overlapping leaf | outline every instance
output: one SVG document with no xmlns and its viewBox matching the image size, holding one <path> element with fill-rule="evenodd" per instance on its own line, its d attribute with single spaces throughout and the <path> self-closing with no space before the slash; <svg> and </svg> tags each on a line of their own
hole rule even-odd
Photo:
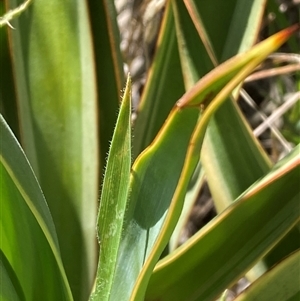
<svg viewBox="0 0 300 301">
<path fill-rule="evenodd" d="M 45 195 L 54 220 L 61 249 L 62 258 L 75 300 L 85 300 L 90 292 L 96 267 L 96 249 L 95 234 L 96 210 L 98 195 L 98 147 L 95 73 L 92 44 L 88 16 L 87 4 L 83 1 L 47 1 L 35 0 L 18 18 L 11 21 L 16 30 L 9 29 L 11 57 L 12 57 L 21 132 L 21 143 L 36 174 Z M 15 8 L 24 1 L 9 0 L 8 9 Z"/>
<path fill-rule="evenodd" d="M 1 300 L 11 294 L 18 296 L 19 300 L 31 300 L 35 299 L 52 300 L 73 300 L 61 259 L 56 232 L 50 213 L 40 188 L 29 164 L 17 141 L 1 116 L 0 127 L 0 149 L 1 169 L 0 178 L 1 188 L 0 199 L 1 255 L 1 275 L 3 271 L 3 279 L 4 291 L 0 290 L 1 296 Z M 48 271 L 43 273 L 40 271 Z"/>
<path fill-rule="evenodd" d="M 297 28 L 291 28 L 271 38 L 244 55 L 236 58 L 219 67 L 201 81 L 178 102 L 171 112 L 164 126 L 152 144 L 138 158 L 132 167 L 130 203 L 127 209 L 115 277 L 111 293 L 111 300 L 122 299 L 141 300 L 153 268 L 168 240 L 179 216 L 186 187 L 198 161 L 200 153 L 200 149 L 206 126 L 210 116 L 240 82 L 268 53 L 272 51 L 290 35 Z M 199 112 L 198 105 L 205 99 L 210 91 L 216 93 L 222 89 L 222 84 L 226 87 L 217 97 L 215 103 L 208 107 L 204 118 L 197 124 Z M 173 197 L 174 201 L 170 213 L 167 212 Z M 134 290 L 130 298 L 130 292 L 133 288 Z M 198 124 L 194 134 L 194 127 Z M 167 223 L 163 223 L 167 217 Z M 188 159 L 185 165 L 186 156 Z M 193 140 L 189 141 L 193 135 Z"/>
<path fill-rule="evenodd" d="M 120 43 L 119 30 L 117 24 L 117 17 L 113 1 L 109 0 L 105 0 L 97 1 L 91 0 L 88 1 L 92 35 L 96 73 L 98 105 L 99 107 L 99 126 L 100 168 L 101 176 L 104 169 L 106 158 L 109 148 L 109 142 L 112 136 L 116 121 L 116 112 L 118 111 L 120 99 L 120 92 L 123 88 L 125 81 L 123 69 L 123 65 L 120 48 Z"/>
<path fill-rule="evenodd" d="M 174 24 L 174 17 L 172 11 L 171 1 L 168 1 L 164 14 L 164 19 L 162 23 L 161 28 L 156 47 L 155 56 L 148 75 L 138 110 L 138 115 L 134 127 L 134 135 L 133 152 L 135 158 L 152 142 L 178 98 L 184 93 L 184 88 L 182 74 L 180 64 Z"/>
<path fill-rule="evenodd" d="M 176 21 L 179 41 L 182 40 L 181 44 L 185 45 L 186 50 L 181 52 L 181 62 L 183 70 L 190 74 L 190 83 L 186 83 L 186 88 L 201 77 L 201 67 L 195 68 L 196 65 L 201 42 L 197 40 L 197 36 L 191 36 L 191 30 L 186 26 L 190 21 L 190 16 L 205 48 L 210 57 L 211 65 L 215 66 L 221 61 L 249 48 L 255 42 L 263 14 L 266 0 L 250 1 L 230 1 L 227 8 L 222 1 L 216 0 L 212 3 L 189 0 L 183 1 L 190 15 L 185 12 L 185 7 L 181 1 L 177 1 L 174 6 L 177 13 Z M 271 163 L 251 132 L 238 107 L 234 102 L 228 100 L 214 115 L 210 121 L 201 156 L 202 162 L 217 211 L 221 212 L 238 196 L 249 186 L 270 169 Z M 276 260 L 287 254 L 294 246 L 299 247 L 295 242 L 299 241 L 299 234 L 295 228 L 292 233 L 265 261 L 271 267 Z M 187 72 L 192 68 L 198 72 Z"/>
<path fill-rule="evenodd" d="M 240 277 L 264 255 L 299 221 L 299 190 L 294 186 L 293 181 L 299 174 L 300 168 L 299 146 L 289 156 L 276 165 L 272 171 L 254 185 L 231 206 L 207 225 L 185 244 L 160 262 L 156 268 L 149 284 L 146 300 L 214 300 L 225 288 L 229 286 Z M 286 186 L 286 191 L 280 188 Z M 281 202 L 284 197 L 285 202 Z"/>
<path fill-rule="evenodd" d="M 286 301 L 299 300 L 300 296 L 299 276 L 300 264 L 300 251 L 298 250 L 285 259 L 264 275 L 255 282 L 239 296 L 234 301 L 250 301 L 257 300 L 266 301 L 270 300 L 277 301 Z"/>
<path fill-rule="evenodd" d="M 270 169 L 270 162 L 251 133 L 237 106 L 231 101 L 227 101 L 213 117 L 208 128 L 207 136 L 204 145 L 202 155 L 202 162 L 205 169 L 210 188 L 215 201 L 216 207 L 219 213 L 230 204 L 231 200 L 235 199 L 239 194 Z M 231 5 L 233 6 L 231 10 L 222 6 L 224 4 L 217 0 L 213 5 L 206 3 L 195 2 L 194 0 L 184 0 L 185 3 L 201 38 L 207 50 L 210 54 L 212 63 L 215 67 L 220 62 L 248 49 L 252 46 L 256 39 L 264 10 L 266 0 L 248 1 L 230 1 Z M 223 16 L 213 23 L 208 16 L 215 18 L 219 15 L 218 11 L 221 7 Z M 190 56 L 197 57 L 197 52 L 190 46 Z M 188 38 L 188 33 L 183 25 L 182 28 L 185 38 Z M 182 61 L 188 60 L 182 56 Z M 194 78 L 195 82 L 199 78 Z M 182 19 L 184 16 L 182 12 Z"/>
</svg>

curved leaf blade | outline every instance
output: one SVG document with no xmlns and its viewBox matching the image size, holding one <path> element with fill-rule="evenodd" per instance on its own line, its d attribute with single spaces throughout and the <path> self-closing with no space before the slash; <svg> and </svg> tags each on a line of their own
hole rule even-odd
<svg viewBox="0 0 300 301">
<path fill-rule="evenodd" d="M 241 50 L 247 50 L 244 44 L 249 45 L 249 40 L 253 39 L 253 31 L 255 31 L 261 15 L 255 7 L 259 6 L 260 11 L 263 11 L 262 0 L 247 2 L 246 4 L 242 1 L 231 1 L 225 5 L 222 1 L 217 0 L 212 3 L 200 2 L 194 3 L 188 0 L 186 1 L 172 1 L 175 17 L 175 22 L 181 62 L 183 73 L 186 79 L 185 86 L 187 90 L 200 78 L 206 73 L 218 65 L 215 50 L 219 53 L 224 44 L 229 46 L 227 50 L 231 50 L 232 55 L 236 54 L 236 49 L 240 48 L 240 44 L 242 44 Z M 213 149 L 206 151 L 208 145 L 208 141 L 211 135 L 207 134 L 205 140 L 201 157 L 202 162 L 208 162 L 205 166 L 205 174 L 209 170 L 213 170 L 212 174 L 215 179 L 217 175 L 220 175 L 219 181 L 216 180 L 211 181 L 210 189 L 222 181 L 227 181 L 230 176 L 231 169 L 226 170 L 227 176 L 222 178 L 225 172 L 219 173 L 219 166 L 213 165 L 218 160 L 225 164 L 230 166 L 230 161 L 222 159 L 227 155 L 231 155 L 237 161 L 241 158 L 245 158 L 246 162 L 251 162 L 250 158 L 254 159 L 255 149 L 251 143 L 253 143 L 252 136 L 249 143 L 249 133 L 245 130 L 244 125 L 239 114 L 237 114 L 237 107 L 227 101 L 212 118 L 208 127 L 208 133 L 211 132 L 212 121 L 218 116 L 222 117 L 226 121 L 219 122 L 223 134 L 215 133 L 212 138 L 213 142 L 220 137 L 221 141 L 227 138 L 230 151 L 217 149 L 219 155 L 216 156 Z M 232 168 L 238 168 L 241 176 L 236 179 L 234 188 L 238 189 L 242 186 L 243 188 L 239 193 L 245 189 L 264 173 L 259 173 L 259 177 L 254 177 L 261 168 L 257 168 L 257 164 L 250 164 L 247 169 L 243 169 L 241 164 L 235 164 Z M 218 190 L 213 195 L 221 191 L 220 195 L 224 198 L 225 193 L 222 193 L 231 186 L 225 186 Z M 249 24 L 248 19 L 252 22 L 247 33 L 243 36 L 245 29 L 245 24 Z M 239 147 L 233 147 L 234 143 L 243 145 L 245 149 L 242 153 Z M 225 112 L 227 107 L 231 108 L 230 115 Z M 234 37 L 232 42 L 227 41 L 232 37 Z M 226 119 L 227 115 L 231 116 L 230 120 Z M 218 207 L 218 199 L 214 199 Z M 248 10 L 255 12 L 251 14 Z M 204 18 L 203 22 L 200 13 Z M 252 171 L 246 172 L 249 168 Z M 243 182 L 244 186 L 239 183 Z M 261 152 L 257 155 L 261 156 Z"/>
<path fill-rule="evenodd" d="M 61 298 L 61 300 L 73 300 L 60 255 L 59 247 L 55 229 L 50 213 L 43 195 L 31 168 L 20 146 L 9 129 L 1 114 L 0 119 L 0 129 L 1 137 L 0 142 L 1 176 L 1 214 L 0 218 L 1 228 L 5 230 L 1 240 L 1 249 L 4 254 L 6 259 L 18 278 L 26 299 L 34 299 L 34 296 L 50 300 L 54 298 Z M 41 274 L 40 270 L 47 270 L 47 273 Z"/>
<path fill-rule="evenodd" d="M 214 115 L 210 122 L 207 132 L 201 156 L 201 161 L 205 170 L 210 189 L 218 212 L 222 212 L 231 202 L 260 177 L 270 170 L 272 164 L 259 143 L 252 133 L 246 121 L 243 117 L 237 105 L 233 101 L 228 101 Z M 246 50 L 255 42 L 262 20 L 266 1 L 262 0 L 249 1 L 245 0 L 240 1 L 230 1 L 231 5 L 235 2 L 235 7 L 231 16 L 228 15 L 222 11 L 220 21 L 216 20 L 212 22 L 208 16 L 208 12 L 224 4 L 220 2 L 211 7 L 205 2 L 202 3 L 191 0 L 186 0 L 185 3 L 196 27 L 198 22 L 206 25 L 198 30 L 199 34 L 203 40 L 205 35 L 210 37 L 218 55 L 212 54 L 213 60 L 215 64 L 239 52 Z M 283 258 L 293 250 L 299 247 L 300 242 L 298 229 L 296 227 L 262 262 L 248 276 L 252 279 L 257 277 L 267 266 L 271 267 L 279 259 Z M 224 22 L 224 18 L 230 21 L 230 26 L 222 26 L 218 29 L 216 25 L 219 22 Z M 221 31 L 225 28 L 226 40 L 222 46 L 219 42 L 222 37 Z M 197 15 L 198 10 L 200 15 L 198 20 L 192 16 Z M 286 42 L 289 43 L 293 37 Z M 215 43 L 215 37 L 218 41 Z M 208 51 L 211 49 L 207 47 Z"/>
<path fill-rule="evenodd" d="M 216 68 L 211 72 L 201 79 L 177 101 L 177 106 L 181 108 L 188 106 L 193 106 L 202 104 L 203 102 L 206 107 L 213 98 L 229 80 L 235 76 L 241 69 L 254 60 L 265 59 L 270 53 L 274 51 L 283 43 L 288 39 L 288 37 L 299 29 L 299 25 L 296 24 L 286 29 L 281 31 L 262 42 L 256 45 L 245 53 L 239 54 L 223 63 Z M 215 79 L 218 78 L 218 81 Z"/>
<path fill-rule="evenodd" d="M 122 289 L 117 286 L 113 287 L 111 300 L 134 300 L 131 294 L 138 276 L 148 258 L 151 252 L 156 239 L 160 231 L 180 174 L 183 164 L 190 137 L 198 117 L 199 111 L 197 108 L 187 108 L 181 111 L 175 108 L 171 113 L 168 120 L 169 126 L 162 129 L 158 135 L 157 139 L 137 158 L 132 168 L 130 186 L 130 202 L 126 212 L 126 217 L 122 237 L 121 247 L 118 256 L 118 263 L 115 276 L 115 283 L 123 283 Z M 180 137 L 180 144 L 177 145 L 178 137 Z"/>
<path fill-rule="evenodd" d="M 127 211 L 116 274 L 116 283 L 123 281 L 127 286 L 127 290 L 120 290 L 117 286 L 113 287 L 111 298 L 117 300 L 122 298 L 126 301 L 129 297 L 128 293 L 135 284 L 130 300 L 142 300 L 149 278 L 154 267 L 169 239 L 179 217 L 185 192 L 191 176 L 199 160 L 201 144 L 209 118 L 232 91 L 265 57 L 268 51 L 273 51 L 274 47 L 282 43 L 289 37 L 290 31 L 288 30 L 263 42 L 244 56 L 250 56 L 248 66 L 246 57 L 241 59 L 246 63 L 240 65 L 241 55 L 217 68 L 196 85 L 191 94 L 186 94 L 183 99 L 186 103 L 178 102 L 171 112 L 163 127 L 152 144 L 138 157 L 133 166 L 130 185 L 131 191 L 131 201 Z M 215 100 L 207 108 L 197 122 L 200 111 L 195 103 L 199 104 L 205 98 L 205 94 L 210 87 L 208 83 L 215 84 L 215 93 L 219 92 Z M 231 68 L 225 69 L 224 65 Z M 168 211 L 170 204 L 172 208 Z M 227 78 L 227 83 L 223 78 Z"/>
<path fill-rule="evenodd" d="M 17 301 L 25 301 L 25 297 L 17 276 L 16 275 L 14 271 L 2 250 L 0 248 L 0 262 L 1 280 L 1 284 L 0 299 L 4 301 L 16 300 Z M 0 210 L 0 214 L 4 214 L 1 212 Z"/>
<path fill-rule="evenodd" d="M 244 274 L 260 259 L 299 221 L 299 192 L 293 184 L 293 180 L 300 172 L 299 146 L 295 151 L 282 161 L 266 176 L 255 184 L 242 196 L 222 213 L 201 230 L 185 244 L 159 262 L 149 282 L 146 300 L 212 300 Z M 287 202 L 282 202 L 283 197 Z"/>
<path fill-rule="evenodd" d="M 300 251 L 298 250 L 285 259 L 257 280 L 241 294 L 234 301 L 250 301 L 257 300 L 266 301 L 270 300 L 277 301 L 293 301 L 299 300 L 300 294 L 299 278 L 300 268 Z"/>
</svg>

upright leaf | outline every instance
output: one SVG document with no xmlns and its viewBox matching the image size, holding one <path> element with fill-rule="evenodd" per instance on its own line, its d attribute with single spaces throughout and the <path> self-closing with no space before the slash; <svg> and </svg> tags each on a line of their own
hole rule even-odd
<svg viewBox="0 0 300 301">
<path fill-rule="evenodd" d="M 178 98 L 184 93 L 184 88 L 182 75 L 176 42 L 176 37 L 174 25 L 174 17 L 172 11 L 171 1 L 167 1 L 166 7 L 157 43 L 154 57 L 151 65 L 138 109 L 138 114 L 134 129 L 134 159 L 152 142 Z"/>
<path fill-rule="evenodd" d="M 114 5 L 114 1 L 108 0 L 99 0 L 101 1 L 88 0 L 89 9 L 89 13 L 93 38 L 93 44 L 96 72 L 98 107 L 99 105 L 99 130 L 100 152 L 100 168 L 101 176 L 104 169 L 107 154 L 109 149 L 109 142 L 111 139 L 116 121 L 116 113 L 119 107 L 120 97 L 120 93 L 125 83 L 123 68 L 123 63 L 120 48 L 120 42 L 119 31 L 116 19 L 116 11 Z"/>
<path fill-rule="evenodd" d="M 0 198 L 0 218 L 1 236 L 0 245 L 1 275 L 3 271 L 3 284 L 1 280 L 1 289 L 5 285 L 4 290 L 0 290 L 0 300 L 9 294 L 17 295 L 20 300 L 73 300 L 61 259 L 56 233 L 52 218 L 41 190 L 30 166 L 20 146 L 0 114 L 0 183 L 1 187 Z"/>
<path fill-rule="evenodd" d="M 63 1 L 57 0 L 49 1 L 35 0 L 29 8 L 17 19 L 11 22 L 16 29 L 9 32 L 10 38 L 21 130 L 21 142 L 37 176 L 47 199 L 56 227 L 64 264 L 75 300 L 86 300 L 90 292 L 96 265 L 95 229 L 98 192 L 98 163 L 96 90 L 92 43 L 89 25 L 86 1 Z M 8 8 L 14 8 L 23 1 L 8 0 Z"/>
<path fill-rule="evenodd" d="M 131 162 L 131 87 L 130 77 L 128 79 L 115 129 L 109 153 L 100 202 L 100 207 L 98 215 L 98 237 L 100 249 L 97 275 L 95 291 L 90 300 L 97 300 L 101 301 L 110 300 L 111 289 L 113 285 L 121 286 L 121 282 L 113 284 L 117 261 L 117 257 L 120 247 L 121 236 L 125 212 L 129 196 L 129 185 Z"/>
</svg>

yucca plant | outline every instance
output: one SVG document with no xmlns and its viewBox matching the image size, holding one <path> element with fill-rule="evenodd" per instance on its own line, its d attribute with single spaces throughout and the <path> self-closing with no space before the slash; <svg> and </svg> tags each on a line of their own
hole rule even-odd
<svg viewBox="0 0 300 301">
<path fill-rule="evenodd" d="M 300 295 L 299 278 L 300 263 L 299 242 L 299 146 L 295 146 L 290 154 L 273 166 L 251 131 L 236 102 L 242 83 L 265 58 L 283 44 L 299 29 L 298 25 L 287 28 L 255 46 L 266 4 L 264 0 L 214 1 L 172 0 L 166 1 L 153 58 L 148 58 L 149 68 L 132 133 L 131 78 L 124 73 L 116 11 L 113 1 L 46 1 L 37 0 L 24 2 L 9 0 L 0 3 L 3 14 L 1 21 L 1 100 L 0 145 L 1 161 L 0 222 L 1 226 L 0 245 L 0 300 L 7 300 L 176 300 L 214 300 L 220 297 L 225 301 L 226 291 L 244 275 L 253 284 L 235 300 L 298 300 Z M 189 216 L 190 209 L 198 196 L 205 173 L 218 213 L 215 218 L 178 248 L 180 232 Z M 150 9 L 161 5 L 162 1 L 150 1 L 145 7 L 148 15 Z"/>
</svg>

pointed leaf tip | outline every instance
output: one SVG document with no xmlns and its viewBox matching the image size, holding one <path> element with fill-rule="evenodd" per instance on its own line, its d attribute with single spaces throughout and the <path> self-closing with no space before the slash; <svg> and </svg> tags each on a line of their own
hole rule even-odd
<svg viewBox="0 0 300 301">
<path fill-rule="evenodd" d="M 129 72 L 127 75 L 127 77 L 126 86 L 125 86 L 123 98 L 126 96 L 124 95 L 130 96 L 131 90 L 131 76 Z"/>
<path fill-rule="evenodd" d="M 276 43 L 280 44 L 284 42 L 286 40 L 300 28 L 300 23 L 297 23 L 293 25 L 283 30 L 282 30 L 273 36 Z"/>
<path fill-rule="evenodd" d="M 248 51 L 242 54 L 239 54 L 226 61 L 214 69 L 203 77 L 189 90 L 177 101 L 176 106 L 180 108 L 187 106 L 196 106 L 202 104 L 208 104 L 215 96 L 229 79 L 234 77 L 244 68 L 252 62 L 253 62 L 257 65 L 267 57 L 271 53 L 281 46 L 294 33 L 299 29 L 299 24 L 296 24 L 273 35 L 254 46 Z"/>
</svg>

